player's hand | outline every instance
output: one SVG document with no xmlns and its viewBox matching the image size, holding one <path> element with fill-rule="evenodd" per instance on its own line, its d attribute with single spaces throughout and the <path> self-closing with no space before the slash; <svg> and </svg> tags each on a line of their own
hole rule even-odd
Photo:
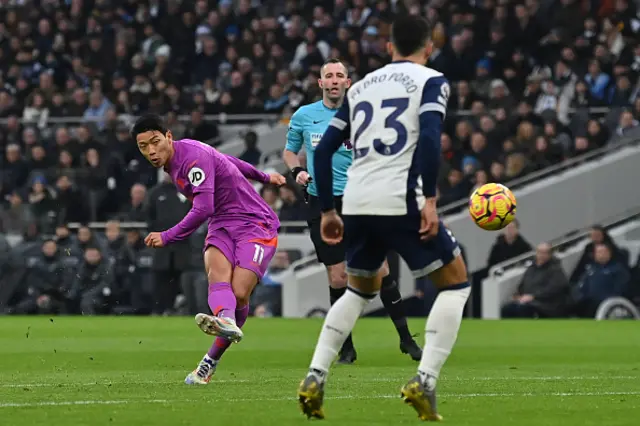
<svg viewBox="0 0 640 426">
<path fill-rule="evenodd" d="M 304 171 L 300 171 L 297 176 L 296 178 L 296 182 L 300 185 L 304 186 L 308 184 L 310 180 L 310 176 L 309 176 L 308 172 Z"/>
<path fill-rule="evenodd" d="M 278 173 L 272 173 L 268 175 L 270 176 L 270 178 L 269 183 L 275 185 L 280 186 L 285 184 L 286 182 L 286 178 L 282 175 Z"/>
<path fill-rule="evenodd" d="M 421 211 L 421 226 L 419 231 L 421 240 L 425 241 L 433 238 L 437 235 L 439 226 L 439 222 L 437 213 L 436 208 L 436 201 L 435 197 L 433 198 L 428 198 L 425 205 Z"/>
<path fill-rule="evenodd" d="M 341 242 L 343 238 L 344 229 L 344 225 L 342 220 L 335 210 L 332 210 L 328 212 L 322 213 L 321 220 L 321 234 L 323 241 L 330 245 L 335 245 Z"/>
<path fill-rule="evenodd" d="M 144 241 L 147 247 L 160 248 L 164 246 L 163 241 L 162 243 L 161 233 L 157 232 L 151 232 L 145 239 Z"/>
</svg>

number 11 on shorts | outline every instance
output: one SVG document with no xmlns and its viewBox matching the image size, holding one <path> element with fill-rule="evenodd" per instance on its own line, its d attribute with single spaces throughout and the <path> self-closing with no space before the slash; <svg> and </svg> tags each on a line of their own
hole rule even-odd
<svg viewBox="0 0 640 426">
<path fill-rule="evenodd" d="M 258 244 L 255 244 L 255 249 L 253 258 L 253 262 L 257 263 L 259 266 L 262 262 L 264 257 L 264 247 Z"/>
</svg>

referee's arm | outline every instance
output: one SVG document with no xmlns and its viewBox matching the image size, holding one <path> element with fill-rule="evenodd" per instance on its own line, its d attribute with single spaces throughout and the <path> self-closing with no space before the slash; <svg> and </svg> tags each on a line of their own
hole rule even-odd
<svg viewBox="0 0 640 426">
<path fill-rule="evenodd" d="M 298 154 L 302 147 L 304 142 L 303 135 L 303 129 L 300 115 L 296 111 L 291 118 L 286 138 L 287 139 L 285 148 L 283 152 L 283 160 L 286 166 L 290 169 L 293 176 L 297 183 L 304 186 L 308 184 L 309 180 L 309 175 L 305 168 L 301 166 Z"/>
</svg>

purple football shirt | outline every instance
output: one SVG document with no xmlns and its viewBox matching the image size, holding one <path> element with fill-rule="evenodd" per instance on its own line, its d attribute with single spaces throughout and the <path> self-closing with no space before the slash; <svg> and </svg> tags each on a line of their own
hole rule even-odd
<svg viewBox="0 0 640 426">
<path fill-rule="evenodd" d="M 195 140 L 185 139 L 174 142 L 174 154 L 165 167 L 165 171 L 169 173 L 179 192 L 193 202 L 192 210 L 176 225 L 160 234 L 164 245 L 185 239 L 199 227 L 205 220 L 209 220 L 209 230 L 226 227 L 232 227 L 248 223 L 254 223 L 277 232 L 280 225 L 277 215 L 260 196 L 247 179 L 268 183 L 271 177 L 247 163 L 234 157 L 219 152 L 210 146 Z"/>
</svg>

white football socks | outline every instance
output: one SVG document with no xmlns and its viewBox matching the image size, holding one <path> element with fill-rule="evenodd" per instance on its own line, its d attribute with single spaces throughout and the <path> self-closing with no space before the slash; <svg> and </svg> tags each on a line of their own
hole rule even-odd
<svg viewBox="0 0 640 426">
<path fill-rule="evenodd" d="M 448 357 L 456 341 L 462 318 L 465 305 L 471 291 L 471 286 L 462 289 L 441 291 L 436 298 L 427 321 L 425 332 L 426 341 L 418 372 L 428 391 L 434 389 L 441 369 Z"/>
<path fill-rule="evenodd" d="M 327 313 L 315 350 L 310 366 L 310 371 L 324 381 L 331 365 L 347 337 L 353 329 L 357 320 L 366 306 L 375 295 L 360 295 L 349 289 L 334 304 Z"/>
</svg>

